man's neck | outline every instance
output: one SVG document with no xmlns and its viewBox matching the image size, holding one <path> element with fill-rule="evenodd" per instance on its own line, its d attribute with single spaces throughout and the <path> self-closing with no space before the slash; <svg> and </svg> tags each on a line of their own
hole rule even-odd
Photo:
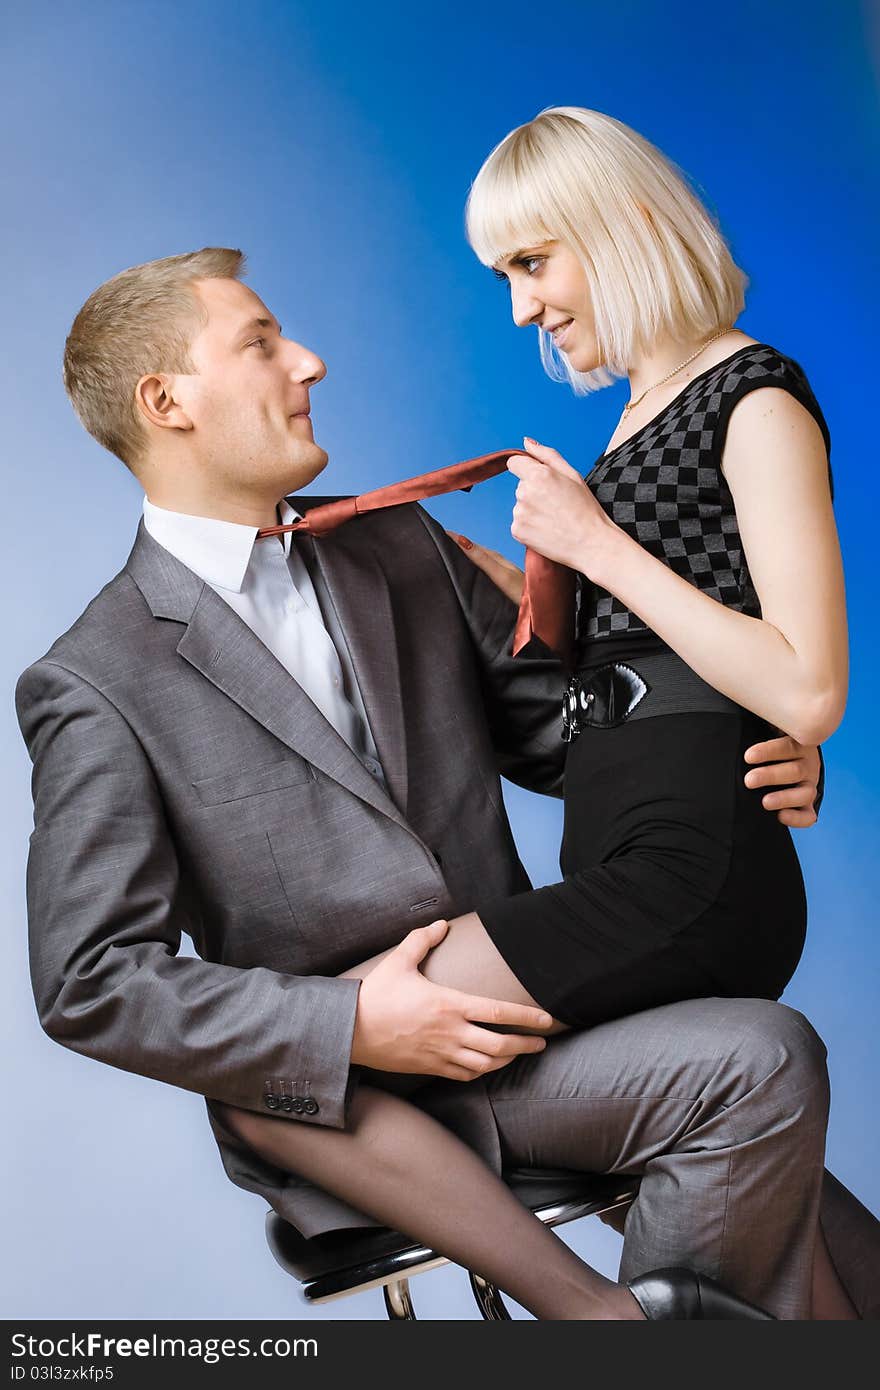
<svg viewBox="0 0 880 1390">
<path fill-rule="evenodd" d="M 146 492 L 147 499 L 155 506 L 183 514 L 231 522 L 236 524 L 261 528 L 277 525 L 281 523 L 280 502 L 274 504 L 258 503 L 248 500 L 201 499 L 197 497 L 176 495 L 161 489 L 149 488 Z"/>
</svg>

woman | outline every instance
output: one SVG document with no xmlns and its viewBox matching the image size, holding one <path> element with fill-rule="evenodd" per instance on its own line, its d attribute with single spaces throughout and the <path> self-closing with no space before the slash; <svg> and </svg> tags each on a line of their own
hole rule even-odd
<svg viewBox="0 0 880 1390">
<path fill-rule="evenodd" d="M 516 322 L 542 329 L 542 354 L 582 390 L 628 374 L 633 398 L 590 480 L 598 498 L 555 452 L 526 439 L 527 458 L 510 462 L 520 479 L 512 535 L 583 575 L 578 622 L 580 681 L 573 689 L 575 723 L 568 757 L 562 883 L 487 906 L 452 922 L 422 968 L 437 983 L 547 1008 L 561 1028 L 586 1026 L 664 1002 L 715 994 L 779 996 L 797 963 L 803 940 L 805 908 L 799 868 L 787 831 L 741 783 L 743 751 L 777 725 L 807 744 L 829 737 L 842 715 L 847 678 L 842 572 L 831 510 L 825 422 L 797 365 L 731 327 L 742 306 L 743 277 L 702 207 L 660 153 L 624 126 L 600 114 L 562 107 L 511 133 L 487 160 L 470 193 L 467 228 L 477 254 L 510 284 Z M 494 1278 L 540 1317 L 638 1318 L 647 1308 L 643 1290 L 623 1290 L 591 1273 L 503 1194 L 501 1184 L 451 1135 L 440 1159 L 430 1120 L 400 1100 L 361 1086 L 360 1142 L 338 1139 L 339 1162 L 330 1161 L 328 1137 L 301 1136 L 261 1116 L 228 1112 L 230 1125 L 267 1159 L 305 1175 Z M 418 1201 L 407 1211 L 403 1192 L 366 1190 L 356 1167 L 392 1124 Z M 815 1274 L 831 1316 L 853 1316 L 819 1239 Z M 511 573 L 473 547 L 469 553 L 506 586 Z M 363 977 L 382 956 L 345 973 Z M 579 1289 L 566 1308 L 564 1285 Z M 809 565 L 798 564 L 809 536 Z"/>
<path fill-rule="evenodd" d="M 756 995 L 778 998 L 794 971 L 803 945 L 806 908 L 798 861 L 786 829 L 767 815 L 736 773 L 745 749 L 778 726 L 807 744 L 827 739 L 842 718 L 846 695 L 847 651 L 843 575 L 831 503 L 828 428 L 799 365 L 731 326 L 742 308 L 744 279 L 705 210 L 662 156 L 632 131 L 600 113 L 564 108 L 544 113 L 500 144 L 481 170 L 469 197 L 467 230 L 476 252 L 510 286 L 515 322 L 539 327 L 543 359 L 583 391 L 628 373 L 632 394 L 606 450 L 584 482 L 554 451 L 529 440 L 509 468 L 520 478 L 512 535 L 581 574 L 576 666 L 570 705 L 577 714 L 566 769 L 563 883 L 481 909 L 481 924 L 530 996 L 574 1027 L 690 995 Z M 596 720 L 613 685 L 617 700 L 616 718 Z"/>
</svg>

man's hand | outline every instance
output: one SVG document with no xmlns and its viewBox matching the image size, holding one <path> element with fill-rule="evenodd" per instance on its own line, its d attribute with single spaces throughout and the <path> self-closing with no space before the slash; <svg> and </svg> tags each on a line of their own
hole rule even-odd
<svg viewBox="0 0 880 1390">
<path fill-rule="evenodd" d="M 805 828 L 816 824 L 817 814 L 814 808 L 820 771 L 819 751 L 815 746 L 805 747 L 788 735 L 750 746 L 743 756 L 747 763 L 763 765 L 754 768 L 745 775 L 745 783 L 748 788 L 771 787 L 777 788 L 763 796 L 762 803 L 765 809 L 777 812 L 778 819 L 788 827 Z"/>
<path fill-rule="evenodd" d="M 478 1026 L 478 1022 L 520 1027 L 542 1031 L 552 1027 L 552 1017 L 541 1009 L 475 996 L 431 983 L 419 972 L 419 964 L 447 933 L 448 922 L 441 920 L 412 931 L 366 975 L 360 988 L 351 1057 L 351 1062 L 382 1071 L 424 1074 L 468 1081 L 505 1066 L 517 1055 L 542 1051 L 547 1044 L 543 1037 L 495 1032 Z"/>
</svg>

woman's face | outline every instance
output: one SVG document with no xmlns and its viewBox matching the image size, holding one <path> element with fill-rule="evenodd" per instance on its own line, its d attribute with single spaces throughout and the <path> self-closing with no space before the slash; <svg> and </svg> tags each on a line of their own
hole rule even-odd
<svg viewBox="0 0 880 1390">
<path fill-rule="evenodd" d="M 576 371 L 590 372 L 602 364 L 596 339 L 594 315 L 586 274 L 580 261 L 573 251 L 558 241 L 550 241 L 528 247 L 503 258 L 494 268 L 496 275 L 509 281 L 513 318 L 518 326 L 536 325 L 550 334 L 556 346 Z"/>
</svg>

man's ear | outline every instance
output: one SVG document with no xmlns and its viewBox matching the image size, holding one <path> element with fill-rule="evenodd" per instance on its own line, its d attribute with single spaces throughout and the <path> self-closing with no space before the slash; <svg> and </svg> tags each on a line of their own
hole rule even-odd
<svg viewBox="0 0 880 1390">
<path fill-rule="evenodd" d="M 193 421 L 176 398 L 174 387 L 174 376 L 162 374 L 150 374 L 140 378 L 135 389 L 135 403 L 142 416 L 151 424 L 159 428 L 189 430 L 193 428 Z"/>
</svg>

